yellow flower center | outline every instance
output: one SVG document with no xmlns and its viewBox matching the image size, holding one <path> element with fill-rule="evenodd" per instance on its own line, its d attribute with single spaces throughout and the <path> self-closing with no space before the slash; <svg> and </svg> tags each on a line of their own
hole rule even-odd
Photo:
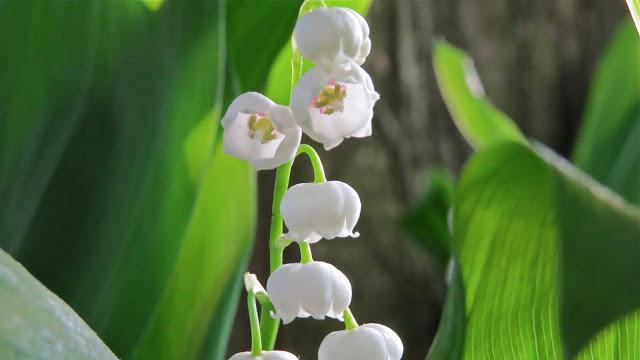
<svg viewBox="0 0 640 360">
<path fill-rule="evenodd" d="M 276 139 L 279 134 L 274 125 L 271 119 L 264 113 L 259 113 L 250 115 L 248 122 L 249 135 L 252 139 L 257 140 L 264 144 Z"/>
<path fill-rule="evenodd" d="M 311 105 L 319 110 L 320 113 L 328 115 L 332 114 L 335 112 L 342 112 L 344 109 L 344 100 L 347 95 L 345 86 L 339 84 L 334 80 L 330 80 L 318 94 L 318 95 L 313 98 Z"/>
</svg>

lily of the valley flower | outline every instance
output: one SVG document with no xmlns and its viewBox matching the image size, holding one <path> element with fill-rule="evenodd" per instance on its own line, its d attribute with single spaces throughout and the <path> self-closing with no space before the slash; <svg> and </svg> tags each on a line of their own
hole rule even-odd
<svg viewBox="0 0 640 360">
<path fill-rule="evenodd" d="M 371 43 L 369 36 L 369 28 L 365 19 L 352 9 L 336 7 L 318 8 L 300 18 L 296 24 L 294 32 L 295 44 L 302 55 L 325 69 L 330 69 L 336 66 L 349 67 L 352 63 L 363 64 L 370 51 Z"/>
<path fill-rule="evenodd" d="M 276 310 L 272 317 L 282 319 L 284 324 L 288 324 L 297 317 L 305 318 L 311 316 L 316 319 L 323 319 L 327 316 L 342 320 L 342 313 L 350 304 L 352 295 L 351 284 L 345 275 L 333 265 L 318 261 L 313 261 L 305 264 L 297 263 L 285 264 L 274 271 L 270 276 L 267 282 L 267 293 Z"/>
<path fill-rule="evenodd" d="M 248 92 L 240 95 L 232 102 L 222 120 L 224 131 L 223 139 L 225 152 L 238 158 L 250 161 L 257 170 L 272 169 L 292 159 L 300 142 L 301 136 L 301 130 L 296 124 L 289 108 L 275 103 L 263 95 L 255 92 Z"/>
<path fill-rule="evenodd" d="M 282 351 L 263 351 L 260 355 L 254 356 L 250 352 L 246 352 L 238 353 L 232 356 L 229 360 L 298 360 L 298 357 L 288 352 Z"/>
<path fill-rule="evenodd" d="M 343 139 L 353 137 L 365 137 L 371 135 L 371 122 L 373 115 L 373 107 L 380 95 L 375 91 L 370 76 L 360 67 L 355 65 L 347 69 L 335 68 L 328 72 L 319 67 L 315 67 L 306 72 L 295 86 L 292 94 L 291 105 L 295 120 L 305 133 L 313 139 L 323 144 L 325 149 L 328 150 L 342 143 Z"/>
<path fill-rule="evenodd" d="M 362 325 L 352 330 L 346 330 L 333 332 L 326 336 L 320 346 L 318 354 L 318 360 L 400 360 L 403 352 L 403 345 L 401 340 L 395 332 L 386 326 L 374 323 Z"/>
<path fill-rule="evenodd" d="M 280 208 L 284 221 L 289 231 L 284 236 L 288 239 L 296 241 L 306 241 L 313 244 L 323 238 L 328 239 L 351 236 L 356 237 L 360 234 L 352 232 L 360 216 L 361 206 L 360 198 L 354 189 L 347 184 L 339 181 L 329 181 L 322 183 L 303 183 L 297 184 L 288 189 L 282 200 Z"/>
</svg>

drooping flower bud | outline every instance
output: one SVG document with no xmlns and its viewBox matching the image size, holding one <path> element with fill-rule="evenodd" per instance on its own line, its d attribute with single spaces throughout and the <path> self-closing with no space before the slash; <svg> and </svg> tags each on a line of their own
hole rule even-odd
<svg viewBox="0 0 640 360">
<path fill-rule="evenodd" d="M 238 353 L 232 356 L 229 360 L 298 360 L 298 357 L 288 352 L 282 351 L 263 351 L 260 355 L 254 356 L 250 352 L 246 352 Z"/>
<path fill-rule="evenodd" d="M 299 263 L 285 264 L 274 271 L 270 276 L 267 282 L 267 292 L 276 310 L 272 317 L 282 319 L 284 324 L 288 324 L 297 317 L 305 318 L 311 316 L 316 319 L 323 319 L 327 316 L 342 320 L 342 313 L 350 305 L 352 294 L 351 284 L 345 275 L 331 264 L 318 261 L 303 264 Z"/>
<path fill-rule="evenodd" d="M 346 330 L 333 332 L 326 336 L 320 346 L 318 354 L 318 360 L 400 360 L 403 352 L 403 345 L 401 340 L 395 332 L 386 326 L 372 323 L 362 325 L 352 330 Z"/>
<path fill-rule="evenodd" d="M 360 216 L 361 206 L 360 198 L 354 189 L 347 184 L 339 181 L 330 181 L 322 183 L 303 183 L 297 184 L 288 189 L 281 202 L 280 210 L 289 232 L 284 236 L 290 240 L 314 243 L 323 238 L 328 239 L 351 236 L 356 238 L 360 234 L 352 232 Z"/>
<path fill-rule="evenodd" d="M 302 55 L 325 69 L 330 69 L 336 66 L 349 67 L 352 63 L 363 64 L 370 51 L 371 43 L 369 36 L 369 28 L 365 19 L 352 9 L 337 7 L 318 8 L 306 14 L 297 21 L 294 31 L 295 44 Z"/>
<path fill-rule="evenodd" d="M 306 72 L 295 86 L 292 94 L 291 105 L 295 120 L 307 135 L 324 145 L 326 151 L 342 143 L 343 139 L 353 137 L 365 137 L 371 135 L 371 123 L 374 105 L 379 98 L 379 94 L 375 91 L 370 76 L 360 67 L 356 65 L 346 70 L 337 68 L 327 73 L 319 67 L 315 67 Z"/>
<path fill-rule="evenodd" d="M 250 92 L 239 95 L 230 105 L 221 122 L 224 129 L 223 139 L 225 152 L 238 158 L 250 161 L 257 170 L 272 169 L 292 159 L 301 140 L 301 130 L 296 124 L 289 108 L 275 103 L 263 95 L 255 92 Z"/>
</svg>

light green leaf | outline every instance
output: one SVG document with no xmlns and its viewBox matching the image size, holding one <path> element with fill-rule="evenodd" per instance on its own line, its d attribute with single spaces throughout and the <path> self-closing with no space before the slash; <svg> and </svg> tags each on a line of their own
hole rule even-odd
<svg viewBox="0 0 640 360">
<path fill-rule="evenodd" d="M 640 213 L 614 194 L 591 180 L 548 150 L 538 147 L 538 152 L 516 142 L 491 147 L 475 155 L 465 168 L 455 193 L 454 240 L 465 290 L 467 324 L 463 358 L 510 358 L 555 359 L 563 358 L 559 320 L 560 285 L 565 284 L 563 297 L 569 293 L 582 296 L 583 304 L 573 309 L 563 308 L 563 334 L 568 353 L 574 354 L 577 349 L 574 345 L 583 343 L 587 335 L 628 312 L 640 307 L 640 288 L 634 285 L 633 275 L 640 272 L 639 246 L 640 230 Z M 620 334 L 597 349 L 586 348 L 580 358 L 606 358 L 607 351 L 617 359 L 627 359 L 627 354 L 640 354 L 640 338 L 634 336 L 640 328 L 640 323 L 626 319 L 628 327 L 615 329 Z M 573 324 L 585 325 L 587 329 L 576 334 Z M 617 239 L 602 242 L 613 234 Z M 573 263 L 566 262 L 568 257 L 574 259 Z"/>
<path fill-rule="evenodd" d="M 433 47 L 433 58 L 434 68 L 441 93 L 456 125 L 468 142 L 477 150 L 481 149 L 490 145 L 505 141 L 517 141 L 525 143 L 525 139 L 517 127 L 509 117 L 493 106 L 485 94 L 472 60 L 466 53 L 443 40 L 435 40 Z"/>
<path fill-rule="evenodd" d="M 630 13 L 634 22 L 639 35 L 640 35 L 640 0 L 626 0 Z"/>
<path fill-rule="evenodd" d="M 574 148 L 573 161 L 577 166 L 633 203 L 640 204 L 640 144 L 640 40 L 630 20 L 625 20 L 619 27 L 598 64 L 591 86 L 582 126 Z"/>
<path fill-rule="evenodd" d="M 53 293 L 46 288 L 23 267 L 2 250 L 0 250 L 0 320 L 0 359 L 49 359 L 53 360 L 110 359 L 116 359 L 116 357 L 80 317 L 72 309 Z"/>
</svg>

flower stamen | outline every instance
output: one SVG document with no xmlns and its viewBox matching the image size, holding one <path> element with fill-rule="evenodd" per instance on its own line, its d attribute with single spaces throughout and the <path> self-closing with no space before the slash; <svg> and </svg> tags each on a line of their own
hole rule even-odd
<svg viewBox="0 0 640 360">
<path fill-rule="evenodd" d="M 346 88 L 345 86 L 338 83 L 334 80 L 330 80 L 318 94 L 318 95 L 312 98 L 311 106 L 317 108 L 321 114 L 330 115 L 336 112 L 342 112 L 344 109 L 344 100 L 347 95 Z"/>
<path fill-rule="evenodd" d="M 252 139 L 260 141 L 260 143 L 264 144 L 276 139 L 280 133 L 276 129 L 272 121 L 263 111 L 257 114 L 253 114 L 249 116 L 247 125 L 249 130 L 249 135 Z"/>
</svg>

